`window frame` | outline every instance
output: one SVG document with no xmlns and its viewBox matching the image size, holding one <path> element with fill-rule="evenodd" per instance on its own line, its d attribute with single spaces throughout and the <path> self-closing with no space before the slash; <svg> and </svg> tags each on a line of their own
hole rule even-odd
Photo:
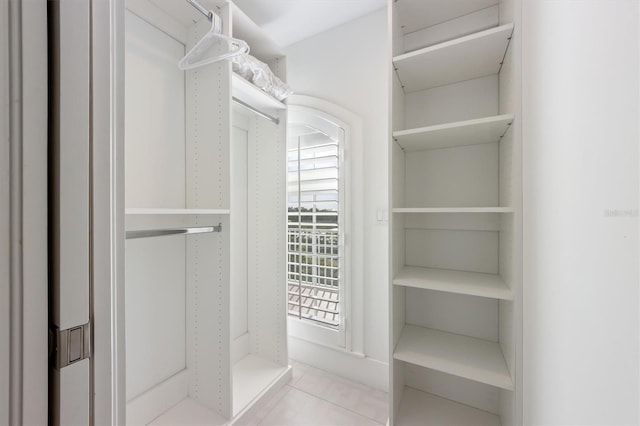
<svg viewBox="0 0 640 426">
<path fill-rule="evenodd" d="M 296 318 L 287 314 L 288 331 L 290 336 L 326 346 L 340 348 L 351 351 L 352 280 L 351 269 L 351 242 L 349 237 L 351 228 L 351 170 L 350 159 L 351 137 L 351 127 L 341 119 L 320 109 L 302 105 L 288 104 L 288 121 L 287 126 L 298 124 L 317 129 L 325 133 L 332 134 L 326 127 L 338 128 L 339 140 L 338 148 L 339 158 L 338 164 L 339 236 L 340 273 L 339 296 L 340 326 L 334 327 L 326 326 L 312 320 Z"/>
</svg>

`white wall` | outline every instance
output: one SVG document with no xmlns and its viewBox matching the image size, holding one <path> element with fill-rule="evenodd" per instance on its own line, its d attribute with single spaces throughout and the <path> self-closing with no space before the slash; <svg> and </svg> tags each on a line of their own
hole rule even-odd
<svg viewBox="0 0 640 426">
<path fill-rule="evenodd" d="M 525 424 L 638 424 L 639 385 L 638 270 L 638 151 L 639 3 L 635 0 L 584 0 L 580 1 L 523 1 L 524 83 L 524 416 Z"/>
<path fill-rule="evenodd" d="M 388 197 L 387 179 L 388 167 L 388 88 L 387 25 L 386 8 L 288 47 L 286 51 L 288 82 L 297 94 L 317 97 L 339 105 L 363 118 L 363 148 L 359 158 L 352 158 L 352 175 L 362 175 L 361 181 L 353 180 L 352 185 L 352 210 L 362 209 L 362 247 L 354 247 L 354 265 L 358 265 L 357 257 L 361 254 L 362 276 L 364 287 L 364 336 L 354 335 L 354 347 L 358 345 L 358 338 L 363 343 L 365 356 L 386 362 L 388 358 L 387 328 L 388 242 L 387 220 L 377 221 L 376 216 L 377 209 L 386 209 Z"/>
<path fill-rule="evenodd" d="M 125 133 L 125 198 L 127 208 L 183 208 L 185 204 L 185 75 L 176 65 L 186 52 L 184 45 L 131 12 L 126 11 L 125 44 L 125 106 L 126 110 Z M 136 239 L 126 241 L 125 291 L 127 390 L 127 402 L 186 368 L 186 295 L 185 276 L 187 272 L 186 241 L 184 235 L 157 239 Z M 128 219 L 128 226 L 136 226 L 135 219 L 142 223 L 141 228 L 153 228 L 164 225 L 155 217 Z"/>
</svg>

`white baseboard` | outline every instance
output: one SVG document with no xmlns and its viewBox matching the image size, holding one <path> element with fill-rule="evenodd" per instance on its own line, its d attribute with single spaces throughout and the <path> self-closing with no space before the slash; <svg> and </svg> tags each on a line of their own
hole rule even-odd
<svg viewBox="0 0 640 426">
<path fill-rule="evenodd" d="M 150 389 L 127 403 L 126 410 L 126 420 L 128 426 L 146 425 L 188 396 L 188 377 L 187 370 L 185 369 Z"/>
<path fill-rule="evenodd" d="M 338 348 L 334 349 L 323 345 L 319 345 L 308 341 L 289 336 L 288 341 L 289 356 L 293 359 L 351 380 L 383 391 L 388 392 L 389 382 L 389 367 L 387 363 L 370 358 L 364 357 L 360 354 L 352 354 Z"/>
<path fill-rule="evenodd" d="M 292 376 L 292 370 L 291 366 L 287 366 L 279 376 L 266 388 L 254 398 L 250 404 L 235 415 L 230 424 L 242 423 L 246 419 L 254 415 L 259 410 L 263 408 L 264 404 L 270 400 L 279 390 L 291 380 Z"/>
</svg>

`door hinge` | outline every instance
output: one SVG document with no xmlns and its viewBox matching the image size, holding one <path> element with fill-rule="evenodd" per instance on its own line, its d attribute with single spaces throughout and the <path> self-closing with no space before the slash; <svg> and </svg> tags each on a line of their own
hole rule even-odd
<svg viewBox="0 0 640 426">
<path fill-rule="evenodd" d="M 91 347 L 90 322 L 83 325 L 62 330 L 54 327 L 52 331 L 53 335 L 52 340 L 53 347 L 51 351 L 54 365 L 58 369 L 60 369 L 84 359 L 90 358 L 91 354 Z"/>
</svg>

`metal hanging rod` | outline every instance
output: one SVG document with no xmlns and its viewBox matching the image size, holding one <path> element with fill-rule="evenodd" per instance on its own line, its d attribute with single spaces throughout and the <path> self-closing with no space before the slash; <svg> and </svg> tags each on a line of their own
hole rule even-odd
<svg viewBox="0 0 640 426">
<path fill-rule="evenodd" d="M 277 126 L 279 123 L 279 119 L 261 111 L 247 103 L 235 97 L 232 97 L 232 100 L 242 106 L 262 117 L 276 124 Z"/>
<path fill-rule="evenodd" d="M 126 239 L 132 239 L 156 237 L 175 235 L 185 235 L 209 233 L 222 232 L 222 226 L 220 222 L 217 226 L 194 227 L 190 227 L 166 229 L 131 230 L 126 232 Z"/>
<path fill-rule="evenodd" d="M 214 16 L 213 12 L 212 12 L 208 10 L 197 1 L 195 0 L 185 0 L 198 11 L 204 15 L 206 16 L 209 21 L 212 21 Z"/>
<path fill-rule="evenodd" d="M 237 98 L 233 96 L 232 100 L 260 116 L 278 125 L 279 123 L 279 119 L 261 111 Z M 208 10 L 203 6 L 196 0 L 186 0 L 188 3 L 205 16 L 206 16 L 209 21 L 213 22 L 214 17 L 218 17 L 213 12 Z"/>
</svg>

